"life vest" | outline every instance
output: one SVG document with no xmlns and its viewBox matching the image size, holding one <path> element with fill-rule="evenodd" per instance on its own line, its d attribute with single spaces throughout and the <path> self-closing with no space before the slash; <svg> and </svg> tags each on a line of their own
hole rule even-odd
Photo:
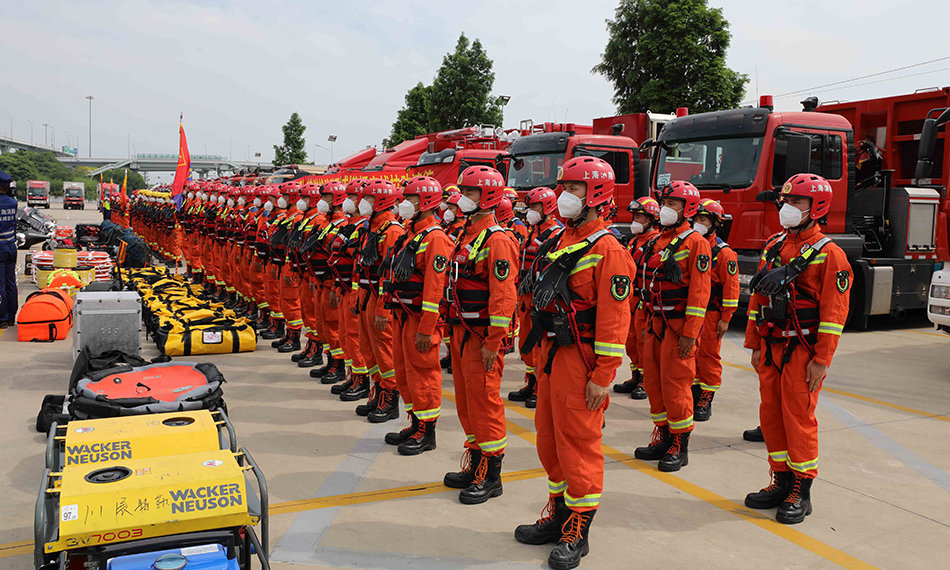
<svg viewBox="0 0 950 570">
<path fill-rule="evenodd" d="M 750 282 L 750 289 L 753 293 L 768 298 L 768 304 L 762 304 L 756 317 L 757 333 L 771 344 L 785 341 L 804 344 L 810 353 L 817 339 L 820 314 L 818 300 L 813 298 L 795 285 L 795 280 L 801 273 L 832 239 L 825 237 L 813 244 L 783 266 L 776 263 L 787 234 L 783 234 L 769 246 L 765 255 L 765 263 Z M 790 357 L 791 350 L 786 349 L 783 365 Z"/>
<path fill-rule="evenodd" d="M 428 234 L 436 230 L 443 231 L 441 226 L 433 225 L 424 229 L 401 247 L 397 247 L 391 266 L 390 279 L 384 282 L 384 289 L 391 293 L 393 300 L 387 303 L 386 308 L 400 307 L 416 313 L 421 312 L 422 306 L 422 298 L 425 275 L 416 265 L 417 254 L 424 252 L 428 244 L 423 242 Z M 409 234 L 405 234 L 400 239 L 404 238 Z"/>
<path fill-rule="evenodd" d="M 382 255 L 378 252 L 380 239 L 384 236 L 389 227 L 395 225 L 399 225 L 394 221 L 388 221 L 382 225 L 379 229 L 374 232 L 367 233 L 364 237 L 363 246 L 360 250 L 359 258 L 360 274 L 359 287 L 378 295 L 381 276 L 381 269 L 384 260 Z"/>
<path fill-rule="evenodd" d="M 564 231 L 564 226 L 557 222 L 546 229 L 540 232 L 535 236 L 535 229 L 534 227 L 528 237 L 527 245 L 522 249 L 519 276 L 519 289 L 518 293 L 523 295 L 530 291 L 530 277 L 533 273 L 532 269 L 539 254 L 539 250 L 550 240 L 554 241 Z M 524 288 L 521 284 L 525 284 Z"/>
<path fill-rule="evenodd" d="M 333 277 L 329 262 L 331 252 L 329 248 L 346 218 L 342 217 L 327 223 L 322 228 L 313 228 L 309 235 L 300 248 L 300 253 L 304 258 L 314 277 L 320 281 L 324 281 Z"/>
<path fill-rule="evenodd" d="M 449 307 L 447 323 L 451 325 L 463 324 L 474 327 L 487 327 L 490 323 L 488 308 L 490 294 L 488 281 L 475 274 L 475 265 L 483 246 L 493 234 L 506 231 L 501 226 L 493 225 L 483 230 L 471 243 L 464 247 L 457 243 L 452 255 L 453 268 L 445 294 Z"/>
<path fill-rule="evenodd" d="M 711 289 L 710 299 L 707 306 L 707 310 L 722 312 L 722 308 L 724 289 L 722 282 L 712 282 Z M 730 249 L 728 243 L 717 237 L 717 244 L 711 248 L 711 257 L 712 261 L 710 266 L 713 270 L 717 267 L 718 255 L 723 249 Z"/>
<path fill-rule="evenodd" d="M 334 278 L 340 286 L 348 290 L 358 290 L 358 282 L 354 282 L 355 259 L 356 249 L 363 234 L 368 230 L 370 220 L 364 219 L 356 223 L 350 222 L 341 226 L 333 241 L 330 245 L 331 255 L 329 262 L 334 268 Z"/>
<path fill-rule="evenodd" d="M 662 315 L 664 319 L 678 319 L 685 318 L 685 311 L 689 288 L 682 280 L 682 271 L 678 263 L 677 254 L 687 238 L 695 230 L 689 229 L 677 235 L 661 252 L 652 252 L 659 238 L 659 234 L 644 246 L 646 261 L 643 266 L 641 299 L 645 301 L 646 309 L 656 315 Z"/>
</svg>

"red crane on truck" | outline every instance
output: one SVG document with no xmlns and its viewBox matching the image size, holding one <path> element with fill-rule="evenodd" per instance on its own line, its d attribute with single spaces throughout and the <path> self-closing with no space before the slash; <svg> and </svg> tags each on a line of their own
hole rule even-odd
<svg viewBox="0 0 950 570">
<path fill-rule="evenodd" d="M 654 190 L 674 180 L 689 180 L 703 195 L 720 201 L 733 218 L 721 234 L 738 253 L 743 302 L 748 299 L 748 283 L 757 268 L 758 256 L 768 237 L 782 230 L 775 207 L 779 189 L 791 175 L 803 172 L 817 173 L 828 179 L 834 190 L 834 201 L 823 230 L 846 251 L 855 273 L 849 319 L 863 329 L 869 315 L 889 314 L 902 319 L 906 311 L 925 308 L 932 273 L 950 258 L 948 247 L 948 217 L 950 206 L 946 193 L 950 165 L 950 154 L 944 152 L 945 133 L 937 128 L 934 113 L 950 108 L 950 87 L 901 96 L 854 102 L 819 105 L 816 97 L 807 98 L 800 112 L 774 112 L 770 95 L 761 97 L 760 106 L 682 116 L 666 124 L 657 138 L 640 146 L 655 148 L 650 187 Z M 919 159 L 932 166 L 932 172 L 916 172 Z"/>
</svg>

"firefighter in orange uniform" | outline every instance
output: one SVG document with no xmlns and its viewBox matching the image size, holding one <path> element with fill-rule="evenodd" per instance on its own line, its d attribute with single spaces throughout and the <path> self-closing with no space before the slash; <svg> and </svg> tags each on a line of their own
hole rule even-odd
<svg viewBox="0 0 950 570">
<path fill-rule="evenodd" d="M 760 423 L 769 455 L 769 464 L 773 479 L 769 486 L 746 497 L 745 506 L 758 509 L 777 508 L 776 520 L 787 525 L 801 522 L 812 512 L 811 485 L 817 475 L 818 453 L 818 428 L 815 411 L 821 387 L 831 362 L 848 315 L 852 271 L 844 251 L 822 233 L 819 224 L 830 211 L 833 191 L 827 180 L 814 174 L 795 174 L 782 186 L 779 221 L 786 230 L 768 240 L 761 256 L 758 272 L 750 283 L 752 294 L 744 346 L 753 350 L 752 361 L 760 380 Z"/>
<path fill-rule="evenodd" d="M 311 377 L 318 377 L 323 385 L 337 384 L 346 380 L 346 369 L 352 366 L 352 360 L 345 357 L 342 332 L 339 327 L 341 310 L 340 303 L 342 299 L 336 296 L 333 289 L 336 268 L 329 266 L 333 246 L 342 226 L 346 223 L 346 216 L 341 207 L 347 198 L 345 185 L 338 181 L 330 181 L 321 188 L 321 209 L 325 211 L 325 217 L 322 223 L 314 229 L 315 237 L 314 251 L 312 257 L 317 275 L 314 283 L 315 303 L 319 316 L 317 320 L 321 336 L 329 348 L 329 362 L 324 368 L 310 372 Z"/>
<path fill-rule="evenodd" d="M 279 185 L 272 185 L 267 194 L 268 200 L 264 205 L 265 210 L 269 212 L 262 240 L 266 243 L 265 286 L 266 296 L 269 307 L 267 328 L 260 335 L 263 340 L 272 340 L 282 338 L 284 334 L 285 317 L 281 310 L 280 287 L 280 270 L 285 258 L 282 244 L 281 223 L 286 214 L 286 200 L 281 194 Z"/>
<path fill-rule="evenodd" d="M 296 352 L 300 350 L 300 335 L 303 324 L 299 294 L 299 275 L 295 264 L 291 262 L 287 250 L 287 245 L 290 234 L 303 217 L 304 213 L 300 211 L 297 207 L 301 185 L 296 182 L 287 182 L 282 185 L 282 197 L 285 201 L 287 209 L 283 218 L 280 223 L 283 233 L 280 245 L 284 255 L 284 261 L 281 266 L 279 283 L 281 311 L 285 319 L 285 332 L 284 336 L 272 342 L 271 346 L 282 353 Z"/>
<path fill-rule="evenodd" d="M 635 457 L 644 460 L 659 460 L 658 467 L 661 471 L 677 471 L 688 464 L 688 441 L 694 426 L 691 388 L 696 374 L 696 344 L 703 326 L 710 294 L 711 249 L 707 240 L 690 227 L 689 221 L 698 211 L 700 192 L 689 182 L 675 180 L 658 191 L 661 208 L 659 218 L 661 229 L 659 235 L 644 246 L 644 290 L 640 293 L 650 317 L 646 324 L 644 348 L 644 386 L 649 397 L 651 416 L 656 427 L 650 445 L 635 449 Z"/>
<path fill-rule="evenodd" d="M 462 471 L 447 473 L 443 479 L 446 486 L 461 489 L 459 500 L 464 504 L 479 504 L 502 494 L 501 468 L 507 441 L 504 405 L 500 396 L 500 384 L 504 366 L 503 354 L 517 300 L 516 276 L 518 257 L 516 244 L 497 223 L 494 214 L 504 195 L 504 177 L 496 170 L 486 166 L 470 166 L 461 173 L 458 184 L 461 194 L 457 205 L 469 218 L 451 257 L 449 286 L 446 293 L 448 304 L 448 323 L 452 328 L 451 354 L 458 415 L 467 439 Z"/>
<path fill-rule="evenodd" d="M 298 211 L 303 212 L 303 216 L 292 230 L 288 243 L 288 254 L 295 267 L 297 278 L 297 295 L 300 300 L 301 319 L 306 330 L 307 343 L 302 351 L 291 356 L 291 361 L 297 363 L 298 367 L 307 368 L 315 366 L 318 358 L 322 363 L 322 348 L 314 332 L 316 328 L 316 309 L 312 290 L 313 284 L 313 277 L 306 262 L 305 255 L 302 251 L 302 246 L 313 230 L 324 218 L 319 202 L 320 196 L 320 185 L 309 183 L 302 185 L 296 206 Z"/>
<path fill-rule="evenodd" d="M 437 180 L 426 176 L 409 178 L 403 189 L 404 200 L 399 204 L 399 215 L 408 226 L 399 248 L 393 256 L 388 275 L 385 298 L 393 313 L 394 359 L 397 383 L 410 419 L 410 425 L 401 431 L 386 434 L 385 442 L 396 446 L 401 455 L 416 455 L 436 448 L 436 425 L 441 409 L 442 374 L 439 364 L 439 349 L 442 333 L 440 323 L 440 305 L 444 292 L 449 257 L 454 246 L 435 215 L 441 200 L 442 190 Z"/>
<path fill-rule="evenodd" d="M 643 385 L 644 335 L 647 319 L 647 315 L 640 298 L 640 292 L 643 288 L 642 274 L 638 273 L 634 281 L 634 290 L 630 298 L 631 316 L 631 325 L 626 344 L 626 353 L 630 359 L 631 379 L 613 386 L 613 390 L 618 393 L 629 393 L 631 399 L 642 400 L 648 397 Z M 656 200 L 650 197 L 642 197 L 629 203 L 627 210 L 633 214 L 633 221 L 631 225 L 632 238 L 627 245 L 636 267 L 643 267 L 643 245 L 650 242 L 659 232 L 658 228 L 660 207 Z"/>
<path fill-rule="evenodd" d="M 457 243 L 464 229 L 466 221 L 465 214 L 459 209 L 458 204 L 461 194 L 456 186 L 448 186 L 443 196 L 444 200 L 442 206 L 442 223 L 448 236 L 453 243 Z M 440 366 L 450 374 L 452 373 L 451 360 L 451 327 L 445 327 L 443 341 L 446 347 L 447 355 L 440 360 Z"/>
<path fill-rule="evenodd" d="M 532 268 L 541 250 L 550 247 L 549 240 L 555 239 L 565 227 L 554 216 L 557 206 L 557 196 L 554 190 L 543 186 L 529 191 L 525 198 L 527 208 L 526 219 L 530 229 L 521 252 L 518 286 L 519 301 L 517 306 L 519 323 L 519 339 L 522 345 L 532 329 L 531 313 L 532 307 Z M 508 399 L 513 402 L 525 402 L 526 408 L 536 408 L 537 402 L 536 385 L 537 381 L 536 364 L 540 356 L 540 348 L 536 347 L 530 351 L 521 351 L 521 358 L 525 365 L 525 384 L 521 389 L 509 392 Z"/>
<path fill-rule="evenodd" d="M 540 341 L 540 358 L 538 362 L 538 403 L 536 417 L 538 455 L 547 474 L 549 498 L 541 519 L 532 524 L 521 525 L 515 529 L 515 539 L 526 544 L 556 543 L 547 560 L 551 568 L 575 568 L 589 551 L 589 529 L 599 505 L 603 488 L 604 460 L 601 444 L 604 413 L 609 401 L 609 387 L 622 361 L 630 317 L 628 308 L 635 268 L 627 252 L 608 229 L 603 214 L 612 201 L 615 184 L 614 173 L 607 161 L 584 155 L 565 161 L 558 175 L 561 192 L 557 202 L 559 213 L 568 225 L 548 251 L 539 254 L 533 281 L 532 314 L 534 326 L 525 343 L 529 348 Z"/>
<path fill-rule="evenodd" d="M 709 199 L 702 199 L 694 222 L 693 229 L 706 237 L 711 247 L 711 293 L 703 328 L 698 344 L 696 359 L 697 377 L 693 383 L 694 421 L 708 421 L 712 414 L 712 404 L 714 396 L 722 382 L 722 367 L 720 354 L 722 338 L 728 330 L 730 321 L 738 306 L 740 290 L 737 255 L 717 234 L 724 221 L 729 218 L 719 202 Z"/>
<path fill-rule="evenodd" d="M 255 264 L 251 269 L 260 275 L 259 279 L 261 295 L 258 304 L 258 318 L 252 323 L 258 331 L 269 330 L 274 323 L 273 312 L 279 312 L 279 305 L 272 305 L 277 291 L 269 261 L 270 257 L 270 243 L 271 221 L 277 216 L 274 211 L 279 195 L 276 185 L 269 184 L 262 187 L 258 192 L 261 199 L 261 211 L 256 229 L 255 252 Z"/>
<path fill-rule="evenodd" d="M 359 271 L 361 294 L 358 306 L 360 314 L 360 344 L 363 355 L 370 367 L 369 372 L 371 376 L 375 375 L 378 383 L 369 405 L 374 407 L 367 411 L 366 418 L 373 423 L 382 423 L 399 417 L 399 392 L 396 384 L 393 357 L 393 329 L 390 316 L 391 312 L 381 300 L 382 290 L 381 274 L 384 260 L 390 255 L 396 242 L 405 230 L 396 220 L 392 209 L 401 199 L 401 191 L 389 180 L 373 179 L 363 189 L 363 196 L 358 206 L 359 213 L 370 218 L 370 225 L 360 244 Z M 357 408 L 359 413 L 368 408 Z"/>
</svg>

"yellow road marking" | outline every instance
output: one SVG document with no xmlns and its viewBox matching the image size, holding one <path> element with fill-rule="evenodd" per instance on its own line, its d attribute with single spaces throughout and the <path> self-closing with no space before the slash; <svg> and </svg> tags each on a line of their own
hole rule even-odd
<svg viewBox="0 0 950 570">
<path fill-rule="evenodd" d="M 905 332 L 917 334 L 921 334 L 939 337 L 946 339 L 950 338 L 947 334 L 931 332 L 914 330 L 902 330 L 901 332 Z"/>
<path fill-rule="evenodd" d="M 902 411 L 923 417 L 948 422 L 950 422 L 950 417 L 930 413 L 920 410 L 853 393 L 828 387 L 822 387 L 823 391 L 869 403 Z M 724 361 L 721 364 L 755 373 L 754 369 L 744 366 Z"/>
<path fill-rule="evenodd" d="M 31 539 L 26 541 L 22 541 L 0 545 L 0 558 L 3 558 L 32 553 L 33 549 L 34 543 Z"/>
</svg>

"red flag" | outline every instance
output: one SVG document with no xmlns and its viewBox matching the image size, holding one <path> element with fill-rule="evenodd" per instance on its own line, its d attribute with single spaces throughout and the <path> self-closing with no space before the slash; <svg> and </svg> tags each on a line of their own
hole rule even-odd
<svg viewBox="0 0 950 570">
<path fill-rule="evenodd" d="M 175 202 L 177 207 L 180 208 L 184 198 L 183 192 L 185 183 L 190 173 L 190 156 L 182 123 L 180 121 L 180 140 L 179 157 L 171 193 L 172 198 Z"/>
</svg>

